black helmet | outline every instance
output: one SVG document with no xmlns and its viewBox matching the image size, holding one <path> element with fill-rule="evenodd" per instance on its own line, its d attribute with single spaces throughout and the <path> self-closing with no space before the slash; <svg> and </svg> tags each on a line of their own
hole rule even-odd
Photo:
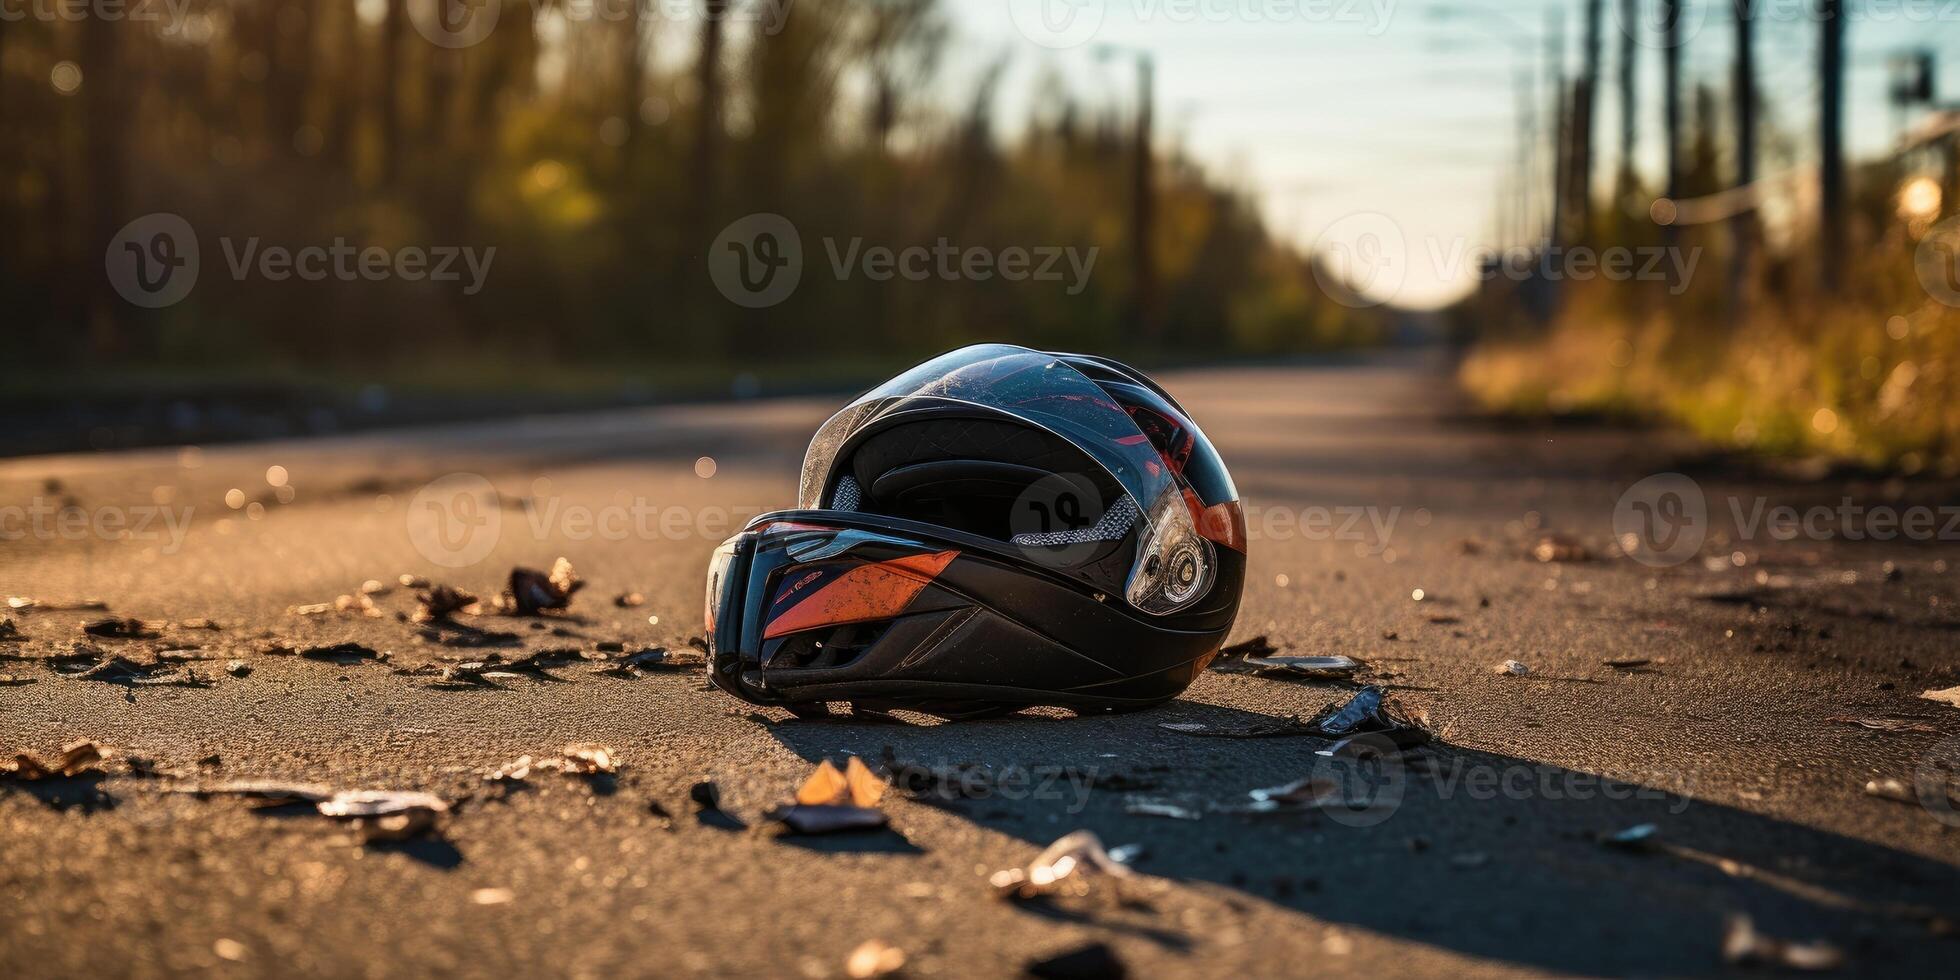
<svg viewBox="0 0 1960 980">
<path fill-rule="evenodd" d="M 1103 358 L 1038 352 L 1008 345 L 979 345 L 937 356 L 862 396 L 820 427 L 802 463 L 798 510 L 761 515 L 717 550 L 708 569 L 707 618 L 713 684 L 743 699 L 802 711 L 838 701 L 873 710 L 909 709 L 956 718 L 1047 704 L 1085 711 L 1149 706 L 1177 695 L 1204 669 L 1233 625 L 1244 581 L 1245 524 L 1236 489 L 1212 445 L 1167 392 L 1139 372 Z"/>
</svg>

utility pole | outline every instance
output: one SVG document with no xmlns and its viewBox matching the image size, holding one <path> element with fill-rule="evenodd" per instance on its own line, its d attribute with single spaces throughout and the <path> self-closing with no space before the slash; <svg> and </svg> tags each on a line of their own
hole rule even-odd
<svg viewBox="0 0 1960 980">
<path fill-rule="evenodd" d="M 1615 203 L 1623 203 L 1631 198 L 1636 184 L 1634 157 L 1637 140 L 1637 53 L 1636 34 L 1640 13 L 1640 0 L 1618 0 L 1621 4 L 1621 40 L 1619 52 L 1620 141 L 1619 152 L 1619 170 L 1615 191 Z"/>
<path fill-rule="evenodd" d="M 1583 62 L 1574 111 L 1575 140 L 1574 145 L 1573 188 L 1578 236 L 1583 239 L 1593 234 L 1591 192 L 1594 155 L 1594 121 L 1600 75 L 1600 35 L 1603 0 L 1586 0 L 1583 42 Z"/>
<path fill-rule="evenodd" d="M 1845 254 L 1845 181 L 1843 151 L 1843 91 L 1845 27 L 1841 0 L 1821 0 L 1819 11 L 1822 18 L 1820 44 L 1821 103 L 1819 109 L 1820 143 L 1820 256 L 1822 281 L 1827 292 L 1836 292 L 1841 285 L 1840 264 Z"/>
<path fill-rule="evenodd" d="M 1734 0 L 1735 32 L 1736 47 L 1732 88 L 1736 146 L 1734 186 L 1739 190 L 1753 183 L 1756 176 L 1756 96 L 1754 43 L 1755 21 L 1754 0 Z M 1732 234 L 1731 302 L 1739 311 L 1744 301 L 1753 258 L 1755 215 L 1753 208 L 1742 208 L 1731 219 Z"/>
</svg>

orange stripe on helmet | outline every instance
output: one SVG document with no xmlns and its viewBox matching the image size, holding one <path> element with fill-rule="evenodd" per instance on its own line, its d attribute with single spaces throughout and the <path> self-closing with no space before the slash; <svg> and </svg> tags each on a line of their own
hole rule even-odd
<svg viewBox="0 0 1960 980">
<path fill-rule="evenodd" d="M 878 620 L 896 616 L 960 554 L 956 549 L 857 566 L 844 573 L 776 617 L 765 627 L 764 640 L 812 628 Z"/>
</svg>

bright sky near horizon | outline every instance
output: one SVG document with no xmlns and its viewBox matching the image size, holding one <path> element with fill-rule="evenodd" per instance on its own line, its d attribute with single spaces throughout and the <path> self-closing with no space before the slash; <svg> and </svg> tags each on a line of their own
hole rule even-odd
<svg viewBox="0 0 1960 980">
<path fill-rule="evenodd" d="M 1158 136 L 1257 196 L 1272 230 L 1305 248 L 1368 231 L 1401 235 L 1403 268 L 1374 284 L 1378 297 L 1411 307 L 1434 307 L 1457 299 L 1474 285 L 1476 249 L 1499 245 L 1495 216 L 1501 187 L 1518 175 L 1519 78 L 1530 86 L 1529 111 L 1543 122 L 1552 96 L 1543 82 L 1554 19 L 1563 14 L 1565 71 L 1579 71 L 1584 0 L 957 0 L 947 5 L 960 36 L 947 81 L 961 85 L 1003 55 L 1012 59 L 1002 91 L 1002 125 L 1016 127 L 1037 104 L 1036 82 L 1046 70 L 1062 74 L 1082 100 L 1130 109 L 1134 104 L 1134 52 L 1148 52 L 1155 64 Z M 1931 48 L 1944 66 L 1960 64 L 1960 0 L 1849 0 L 1846 114 L 1852 155 L 1871 156 L 1893 144 L 1899 120 L 1885 99 L 1889 58 L 1909 48 Z M 1758 54 L 1765 123 L 1792 144 L 1795 160 L 1775 158 L 1766 128 L 1763 173 L 1815 162 L 1817 0 L 1758 0 Z M 1731 0 L 1686 0 L 1684 93 L 1705 82 L 1726 99 L 1734 39 Z M 1645 22 L 1634 26 L 1640 144 L 1636 158 L 1650 174 L 1659 170 L 1661 51 L 1653 21 L 1659 0 L 1641 0 Z M 1596 135 L 1602 176 L 1616 166 L 1622 0 L 1602 0 L 1602 76 Z M 1960 102 L 1960 78 L 1940 84 L 1946 103 Z"/>
</svg>

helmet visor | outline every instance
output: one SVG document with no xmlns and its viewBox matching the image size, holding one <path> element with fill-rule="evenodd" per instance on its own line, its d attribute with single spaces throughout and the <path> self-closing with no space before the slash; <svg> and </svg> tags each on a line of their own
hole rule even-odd
<svg viewBox="0 0 1960 980">
<path fill-rule="evenodd" d="M 945 354 L 919 365 L 858 398 L 820 427 L 806 454 L 799 490 L 799 508 L 820 509 L 831 503 L 823 497 L 854 437 L 915 413 L 942 413 L 949 407 L 963 407 L 978 414 L 1004 416 L 1047 431 L 1072 443 L 1122 487 L 1135 507 L 1142 529 L 1124 592 L 1133 607 L 1162 615 L 1187 606 L 1206 592 L 1216 565 L 1210 542 L 1198 533 L 1195 515 L 1173 471 L 1125 409 L 1101 387 L 1058 356 L 1011 345 L 977 345 Z M 1076 513 L 1064 516 L 1093 526 L 1101 515 Z"/>
</svg>

